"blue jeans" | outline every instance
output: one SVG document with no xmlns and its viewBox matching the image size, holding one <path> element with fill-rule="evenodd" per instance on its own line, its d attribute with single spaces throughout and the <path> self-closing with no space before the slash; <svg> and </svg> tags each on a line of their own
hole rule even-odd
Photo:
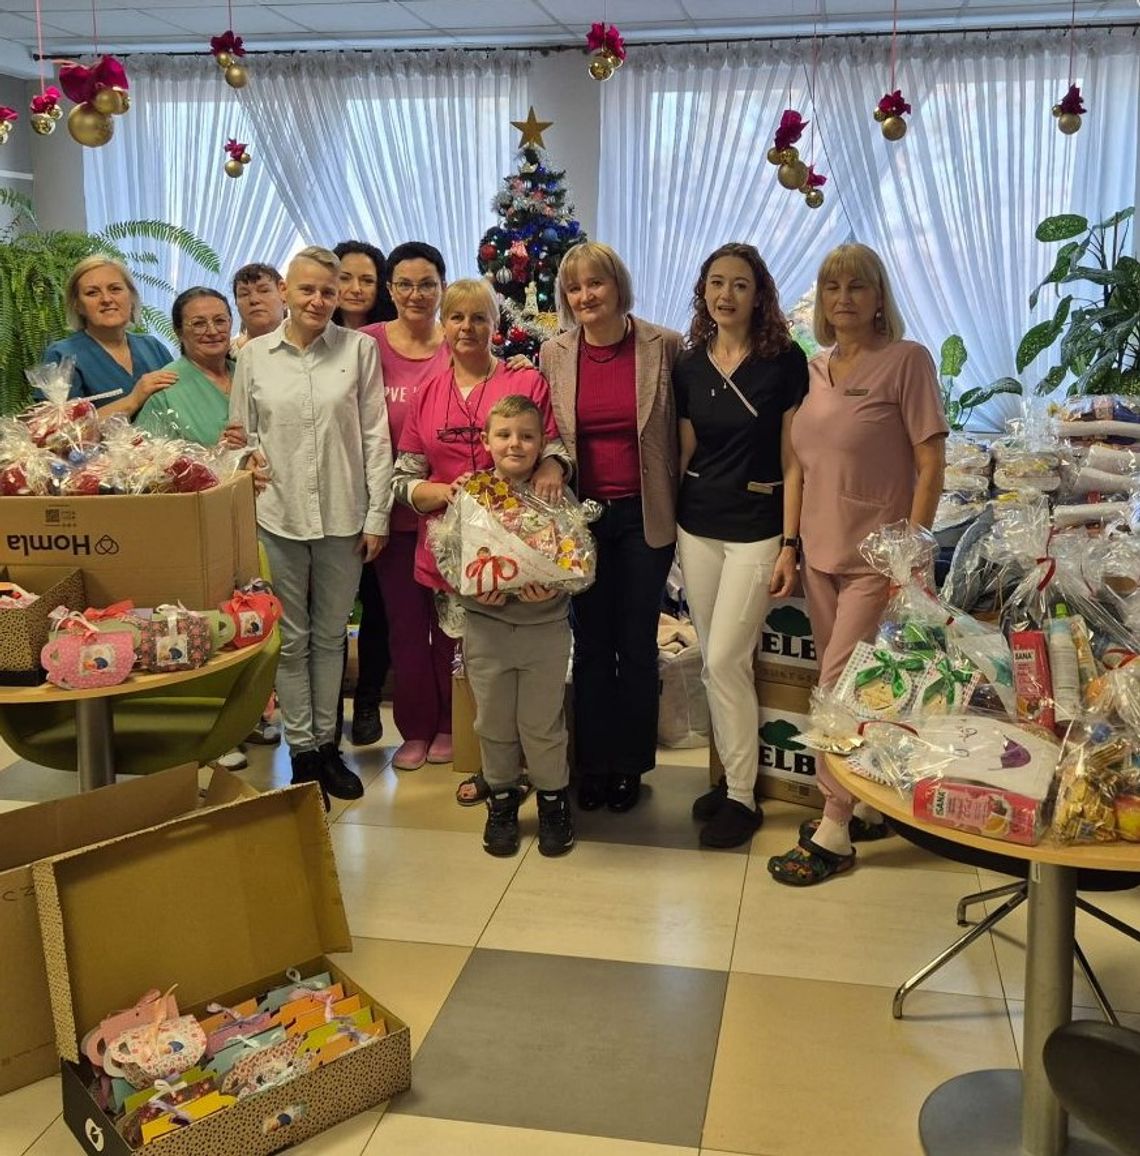
<svg viewBox="0 0 1140 1156">
<path fill-rule="evenodd" d="M 592 587 L 572 599 L 572 621 L 575 646 L 573 659 L 575 759 L 581 777 L 605 778 L 613 774 L 643 774 L 655 766 L 660 685 L 658 672 L 657 629 L 664 588 L 674 556 L 674 546 L 650 547 L 645 541 L 640 497 L 617 500 L 605 506 L 603 516 L 591 526 L 598 548 L 597 579 Z"/>
</svg>

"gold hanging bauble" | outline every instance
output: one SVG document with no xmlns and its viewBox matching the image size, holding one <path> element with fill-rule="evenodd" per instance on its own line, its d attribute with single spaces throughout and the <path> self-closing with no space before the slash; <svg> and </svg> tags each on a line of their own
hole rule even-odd
<svg viewBox="0 0 1140 1156">
<path fill-rule="evenodd" d="M 111 117 L 98 111 L 88 103 L 82 103 L 73 107 L 68 115 L 67 125 L 69 133 L 77 142 L 86 147 L 96 148 L 104 145 L 112 139 L 114 127 Z"/>
<path fill-rule="evenodd" d="M 239 160 L 231 158 L 225 162 L 224 168 L 227 175 L 233 178 L 241 177 L 245 169 Z"/>
<path fill-rule="evenodd" d="M 588 67 L 589 74 L 594 79 L 600 82 L 608 80 L 614 74 L 614 65 L 611 57 L 607 54 L 600 54 L 593 57 Z"/>
<path fill-rule="evenodd" d="M 767 153 L 767 159 L 770 164 L 777 165 L 781 164 L 781 151 L 774 146 L 772 146 Z"/>
<path fill-rule="evenodd" d="M 245 87 L 248 82 L 248 74 L 244 66 L 238 63 L 232 63 L 225 68 L 224 75 L 225 82 L 231 87 L 235 89 L 240 89 Z"/>
<path fill-rule="evenodd" d="M 876 121 L 881 123 L 885 119 L 886 115 L 882 108 L 876 107 L 873 111 L 873 116 Z"/>
<path fill-rule="evenodd" d="M 131 99 L 129 93 L 126 89 L 116 87 L 111 89 L 115 97 L 116 108 L 113 111 L 113 115 L 122 115 L 129 111 L 131 104 Z"/>
<path fill-rule="evenodd" d="M 110 87 L 98 89 L 90 101 L 91 105 L 99 112 L 108 116 L 117 112 L 119 107 L 118 98 Z"/>
<path fill-rule="evenodd" d="M 1060 104 L 1055 104 L 1052 108 L 1052 114 L 1055 118 L 1059 118 L 1061 115 L 1063 110 Z"/>
<path fill-rule="evenodd" d="M 29 120 L 34 132 L 44 136 L 50 135 L 55 131 L 57 118 L 53 118 L 49 112 L 45 111 L 31 114 Z"/>
<path fill-rule="evenodd" d="M 817 188 L 811 188 L 805 194 L 805 203 L 811 209 L 817 209 L 824 203 L 824 194 Z"/>
<path fill-rule="evenodd" d="M 251 161 L 251 155 L 247 152 L 243 152 L 240 158 L 240 162 L 243 166 L 248 165 Z"/>
<path fill-rule="evenodd" d="M 3 145 L 7 140 L 11 132 L 12 121 L 0 121 L 0 145 Z M 33 120 L 35 116 L 41 114 L 32 114 Z"/>
<path fill-rule="evenodd" d="M 1082 123 L 1082 119 L 1080 114 L 1069 112 L 1062 112 L 1058 118 L 1058 127 L 1063 134 L 1068 135 L 1076 133 L 1081 127 Z"/>
<path fill-rule="evenodd" d="M 790 146 L 779 151 L 779 163 L 790 165 L 795 163 L 799 158 L 798 150 L 794 147 Z"/>
<path fill-rule="evenodd" d="M 50 106 L 52 107 L 46 111 L 51 120 L 57 122 L 61 119 L 63 114 L 62 109 L 58 104 Z"/>
<path fill-rule="evenodd" d="M 790 163 L 781 164 L 778 170 L 777 177 L 779 183 L 785 188 L 792 190 L 797 190 L 803 185 L 807 178 L 807 168 L 801 161 L 797 160 Z"/>
<path fill-rule="evenodd" d="M 901 140 L 905 136 L 907 129 L 906 123 L 902 117 L 892 115 L 883 119 L 881 123 L 881 130 L 884 137 L 891 142 Z"/>
<path fill-rule="evenodd" d="M 231 53 L 224 51 L 215 54 L 215 58 L 218 65 L 223 70 L 231 66 L 234 62 L 234 58 Z"/>
</svg>

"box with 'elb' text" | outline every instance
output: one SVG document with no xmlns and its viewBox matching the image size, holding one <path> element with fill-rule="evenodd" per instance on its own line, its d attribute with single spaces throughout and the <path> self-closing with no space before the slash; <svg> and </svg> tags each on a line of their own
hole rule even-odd
<svg viewBox="0 0 1140 1156">
<path fill-rule="evenodd" d="M 770 605 L 757 642 L 755 661 L 756 676 L 766 681 L 798 687 L 810 687 L 816 683 L 818 676 L 818 659 L 805 599 L 796 597 L 773 600 Z"/>
</svg>

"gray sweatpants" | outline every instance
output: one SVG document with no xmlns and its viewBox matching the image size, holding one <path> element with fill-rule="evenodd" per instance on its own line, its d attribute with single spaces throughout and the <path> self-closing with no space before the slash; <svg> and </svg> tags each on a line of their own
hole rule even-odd
<svg viewBox="0 0 1140 1156">
<path fill-rule="evenodd" d="M 515 785 L 521 772 L 521 758 L 525 754 L 527 773 L 537 790 L 556 791 L 568 785 L 567 736 L 564 713 L 564 695 L 571 640 L 570 626 L 567 618 L 545 623 L 517 625 L 468 611 L 463 646 L 465 668 L 476 705 L 475 730 L 480 742 L 483 774 L 491 789 Z"/>
<path fill-rule="evenodd" d="M 360 561 L 356 551 L 357 537 L 328 537 L 307 541 L 282 538 L 262 528 L 258 532 L 269 562 L 274 591 L 282 601 L 281 646 L 276 683 L 285 739 L 292 754 L 312 749 L 335 740 L 337 712 L 343 674 L 345 632 L 360 581 Z"/>
</svg>

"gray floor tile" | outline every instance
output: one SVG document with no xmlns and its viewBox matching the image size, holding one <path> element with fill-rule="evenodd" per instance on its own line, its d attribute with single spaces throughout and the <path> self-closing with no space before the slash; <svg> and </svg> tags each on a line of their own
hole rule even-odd
<svg viewBox="0 0 1140 1156">
<path fill-rule="evenodd" d="M 35 803 L 76 794 L 78 790 L 78 778 L 75 772 L 43 767 L 22 759 L 18 759 L 0 771 L 0 798 Z"/>
<path fill-rule="evenodd" d="M 603 808 L 590 813 L 575 809 L 575 831 L 578 839 L 617 844 L 698 850 L 699 824 L 692 819 L 690 812 L 693 801 L 708 789 L 708 771 L 702 767 L 660 765 L 644 777 L 640 799 L 636 807 L 623 814 L 614 814 Z M 746 846 L 734 851 L 747 852 Z"/>
<path fill-rule="evenodd" d="M 391 1112 L 694 1147 L 699 1147 L 728 974 L 716 971 L 478 949 L 472 955 L 414 1060 L 411 1091 L 393 1101 Z"/>
</svg>

